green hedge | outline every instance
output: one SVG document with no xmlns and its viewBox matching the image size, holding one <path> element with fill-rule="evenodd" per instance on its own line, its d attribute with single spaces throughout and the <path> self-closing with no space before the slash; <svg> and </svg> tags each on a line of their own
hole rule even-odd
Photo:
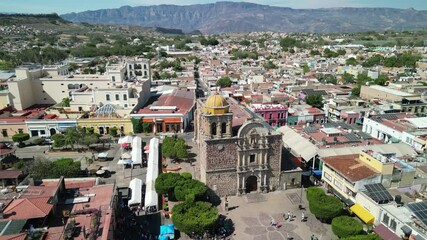
<svg viewBox="0 0 427 240">
<path fill-rule="evenodd" d="M 337 217 L 332 220 L 332 230 L 334 234 L 341 238 L 343 237 L 347 237 L 354 236 L 361 233 L 363 229 L 363 225 L 360 222 L 353 218 L 348 216 L 339 216 L 341 217 Z"/>
<path fill-rule="evenodd" d="M 184 177 L 182 176 L 178 173 L 161 173 L 157 178 L 155 182 L 155 188 L 157 193 L 160 194 L 168 194 L 173 193 L 175 188 L 179 182 L 184 180 Z"/>
<path fill-rule="evenodd" d="M 343 238 L 340 239 L 342 240 L 381 240 L 381 237 L 377 236 L 379 235 L 374 234 L 371 234 L 367 235 L 359 235 Z"/>
<path fill-rule="evenodd" d="M 330 222 L 334 218 L 340 216 L 343 212 L 343 205 L 341 201 L 337 198 L 333 196 L 326 195 L 322 189 L 315 187 L 309 187 L 307 190 L 307 198 L 309 203 L 309 207 L 310 211 L 314 214 L 316 218 L 326 222 Z"/>
</svg>

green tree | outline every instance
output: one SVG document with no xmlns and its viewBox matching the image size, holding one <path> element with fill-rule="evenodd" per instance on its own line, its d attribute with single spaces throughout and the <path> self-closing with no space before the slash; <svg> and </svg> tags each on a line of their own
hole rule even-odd
<svg viewBox="0 0 427 240">
<path fill-rule="evenodd" d="M 310 56 L 320 56 L 321 55 L 320 51 L 316 50 L 311 50 L 310 52 Z"/>
<path fill-rule="evenodd" d="M 61 147 L 65 146 L 65 138 L 63 134 L 55 134 L 51 136 L 51 138 L 54 142 L 53 146 L 56 147 Z"/>
<path fill-rule="evenodd" d="M 163 173 L 159 175 L 156 179 L 155 184 L 155 189 L 158 194 L 164 194 L 173 195 L 174 190 L 177 185 L 178 184 L 182 181 L 186 179 L 178 173 L 169 172 L 167 173 Z"/>
<path fill-rule="evenodd" d="M 277 65 L 276 65 L 271 61 L 267 61 L 263 66 L 266 70 L 273 69 L 277 69 Z"/>
<path fill-rule="evenodd" d="M 355 88 L 354 86 L 351 92 L 351 95 L 354 96 L 358 97 L 360 96 L 361 86 L 359 83 Z"/>
<path fill-rule="evenodd" d="M 157 80 L 161 79 L 161 77 L 158 71 L 154 71 L 153 74 L 153 80 Z"/>
<path fill-rule="evenodd" d="M 353 57 L 349 58 L 346 60 L 346 65 L 353 65 L 354 66 L 358 64 L 357 60 Z"/>
<path fill-rule="evenodd" d="M 346 72 L 346 74 L 345 72 L 342 76 L 342 82 L 345 83 L 354 83 L 355 81 L 354 77 L 353 75 Z"/>
<path fill-rule="evenodd" d="M 82 144 L 86 146 L 87 146 L 87 148 L 91 147 L 89 146 L 98 142 L 99 142 L 99 137 L 98 135 L 93 133 L 94 134 L 87 134 L 81 137 L 80 142 Z M 110 130 L 111 132 L 111 129 Z"/>
<path fill-rule="evenodd" d="M 13 64 L 11 62 L 3 60 L 0 59 L 0 70 L 10 70 L 14 68 Z"/>
<path fill-rule="evenodd" d="M 75 145 L 80 138 L 81 137 L 79 133 L 76 128 L 67 128 L 64 135 L 64 142 L 66 146 L 69 145 L 70 145 L 71 149 L 74 149 L 74 143 Z"/>
<path fill-rule="evenodd" d="M 380 74 L 377 79 L 374 80 L 374 84 L 378 85 L 385 86 L 387 81 L 389 81 L 389 80 L 388 76 L 384 74 Z"/>
<path fill-rule="evenodd" d="M 28 133 L 18 133 L 12 136 L 12 140 L 15 142 L 18 142 L 21 147 L 23 143 L 23 142 L 29 140 L 30 136 Z"/>
<path fill-rule="evenodd" d="M 228 77 L 221 77 L 221 78 L 217 80 L 216 85 L 222 87 L 220 88 L 230 87 L 232 83 L 231 79 Z"/>
<path fill-rule="evenodd" d="M 287 49 L 292 48 L 298 46 L 298 43 L 296 39 L 289 37 L 285 37 L 280 40 L 280 46 L 285 50 L 289 50 Z"/>
<path fill-rule="evenodd" d="M 70 158 L 63 158 L 53 162 L 44 159 L 40 159 L 36 160 L 30 168 L 31 176 L 36 179 L 53 178 L 58 178 L 62 176 L 69 178 L 76 177 L 82 177 L 81 165 L 80 161 L 75 161 Z"/>
<path fill-rule="evenodd" d="M 243 39 L 245 40 L 240 41 L 239 44 L 243 46 L 249 46 L 251 44 L 249 40 Z"/>
<path fill-rule="evenodd" d="M 143 132 L 147 133 L 151 133 L 153 131 L 153 127 L 154 123 L 148 122 L 143 122 L 142 124 Z"/>
<path fill-rule="evenodd" d="M 196 202 L 185 202 L 175 205 L 172 210 L 173 218 L 173 222 L 176 228 L 181 231 L 187 234 L 194 233 L 201 235 L 205 233 L 213 230 L 218 221 L 218 212 L 217 208 L 206 202 L 198 201 Z"/>
<path fill-rule="evenodd" d="M 196 200 L 204 200 L 208 189 L 206 185 L 203 183 L 197 180 L 193 179 L 187 179 L 183 181 L 178 182 L 180 183 L 175 187 L 174 192 L 175 196 L 178 201 L 184 201 L 189 197 Z"/>
<path fill-rule="evenodd" d="M 71 99 L 67 97 L 68 98 L 63 98 L 61 102 L 61 105 L 64 107 L 70 107 L 70 103 Z"/>
<path fill-rule="evenodd" d="M 131 120 L 133 128 L 133 132 L 136 133 L 142 133 L 143 131 L 143 127 L 141 119 L 135 118 L 131 118 Z"/>
<path fill-rule="evenodd" d="M 308 65 L 304 64 L 300 66 L 302 67 L 300 68 L 302 68 L 304 73 L 306 73 L 310 71 L 310 67 L 309 69 Z"/>
<path fill-rule="evenodd" d="M 351 217 L 347 216 L 341 216 L 333 219 L 331 224 L 333 233 L 339 237 L 339 238 L 346 237 L 354 236 L 361 233 L 363 229 L 363 227 L 361 223 L 355 219 Z"/>
<path fill-rule="evenodd" d="M 317 108 L 322 108 L 323 106 L 323 97 L 320 95 L 316 95 L 313 94 L 306 96 L 305 101 L 307 104 Z"/>
<path fill-rule="evenodd" d="M 114 137 L 117 136 L 118 132 L 117 126 L 116 128 L 115 126 L 109 129 L 109 134 Z"/>
</svg>

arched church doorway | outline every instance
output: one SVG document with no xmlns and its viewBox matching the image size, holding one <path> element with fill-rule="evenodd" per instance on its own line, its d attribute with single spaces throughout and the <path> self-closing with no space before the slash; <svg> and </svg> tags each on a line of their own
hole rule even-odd
<svg viewBox="0 0 427 240">
<path fill-rule="evenodd" d="M 255 176 L 251 176 L 246 179 L 246 193 L 253 192 L 253 191 L 257 191 L 257 177 Z"/>
</svg>

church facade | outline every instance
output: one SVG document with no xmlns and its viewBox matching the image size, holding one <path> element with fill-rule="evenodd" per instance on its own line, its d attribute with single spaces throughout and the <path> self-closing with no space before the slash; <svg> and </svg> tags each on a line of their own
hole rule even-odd
<svg viewBox="0 0 427 240">
<path fill-rule="evenodd" d="M 232 99 L 226 99 L 219 95 L 213 95 L 205 99 L 198 99 L 197 104 L 197 109 L 195 113 L 195 139 L 198 144 L 200 153 L 200 162 L 201 180 L 205 183 L 220 196 L 231 195 L 242 195 L 251 192 L 267 192 L 280 188 L 280 174 L 281 166 L 282 146 L 281 133 L 273 132 L 269 128 L 262 123 L 262 120 L 252 118 L 248 113 L 246 119 L 237 119 L 235 111 L 245 111 Z M 233 111 L 229 110 L 234 103 Z M 245 114 L 241 113 L 240 117 Z"/>
</svg>

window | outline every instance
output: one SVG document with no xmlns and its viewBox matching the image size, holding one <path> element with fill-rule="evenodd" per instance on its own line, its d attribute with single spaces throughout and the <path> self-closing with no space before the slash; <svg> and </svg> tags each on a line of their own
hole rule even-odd
<svg viewBox="0 0 427 240">
<path fill-rule="evenodd" d="M 45 130 L 40 130 L 40 135 L 42 135 L 46 134 Z"/>
<path fill-rule="evenodd" d="M 269 117 L 269 119 L 272 119 L 272 114 L 270 112 Z"/>
<path fill-rule="evenodd" d="M 44 98 L 44 100 L 47 100 L 47 98 Z"/>
<path fill-rule="evenodd" d="M 332 178 L 330 174 L 324 171 L 323 174 L 324 172 L 324 178 L 330 181 L 332 181 Z"/>
<path fill-rule="evenodd" d="M 44 86 L 43 82 L 41 85 Z"/>
<path fill-rule="evenodd" d="M 127 108 L 128 106 L 128 104 L 124 104 L 124 107 Z"/>
<path fill-rule="evenodd" d="M 227 125 L 228 124 L 224 122 L 222 123 L 221 124 L 221 133 L 224 134 L 226 133 Z"/>
<path fill-rule="evenodd" d="M 120 100 L 119 94 L 116 94 L 115 97 L 116 102 L 117 101 Z"/>
<path fill-rule="evenodd" d="M 23 129 L 19 128 L 21 129 L 18 129 L 18 133 L 23 133 Z"/>
<path fill-rule="evenodd" d="M 65 84 L 61 83 L 61 87 L 62 86 Z"/>
<path fill-rule="evenodd" d="M 106 101 L 110 101 L 110 95 L 108 93 L 106 96 Z"/>
<path fill-rule="evenodd" d="M 112 81 L 115 82 L 115 76 L 112 76 Z"/>
<path fill-rule="evenodd" d="M 125 93 L 123 96 L 123 100 L 127 100 L 127 95 Z"/>
<path fill-rule="evenodd" d="M 254 154 L 250 154 L 249 162 L 251 163 L 255 163 L 256 159 L 256 155 Z"/>
<path fill-rule="evenodd" d="M 336 180 L 334 180 L 334 185 L 340 189 L 342 189 L 342 183 Z"/>
<path fill-rule="evenodd" d="M 65 93 L 65 91 L 62 91 L 62 93 Z"/>
<path fill-rule="evenodd" d="M 216 131 L 217 125 L 215 122 L 211 124 L 211 135 L 216 135 Z"/>
<path fill-rule="evenodd" d="M 2 136 L 4 137 L 8 137 L 7 129 L 2 129 Z"/>
<path fill-rule="evenodd" d="M 384 213 L 382 223 L 383 223 L 388 226 L 389 221 L 389 217 L 386 213 L 385 215 Z"/>
<path fill-rule="evenodd" d="M 83 108 L 82 107 L 78 107 L 78 111 L 81 111 L 79 112 L 83 111 Z"/>
<path fill-rule="evenodd" d="M 397 224 L 396 222 L 393 218 L 390 222 L 390 227 L 389 225 L 390 229 L 392 229 L 395 233 Z"/>
</svg>

